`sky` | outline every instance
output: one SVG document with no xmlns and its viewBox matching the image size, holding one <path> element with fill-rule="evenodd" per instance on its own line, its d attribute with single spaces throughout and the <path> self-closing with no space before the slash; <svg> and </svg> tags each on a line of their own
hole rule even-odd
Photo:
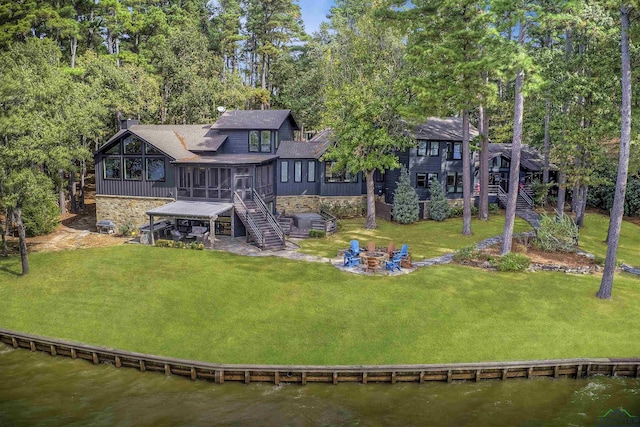
<svg viewBox="0 0 640 427">
<path fill-rule="evenodd" d="M 305 30 L 309 35 L 318 30 L 319 26 L 322 21 L 327 21 L 326 15 L 328 14 L 329 10 L 334 4 L 334 0 L 299 0 L 302 16 L 305 26 Z"/>
</svg>

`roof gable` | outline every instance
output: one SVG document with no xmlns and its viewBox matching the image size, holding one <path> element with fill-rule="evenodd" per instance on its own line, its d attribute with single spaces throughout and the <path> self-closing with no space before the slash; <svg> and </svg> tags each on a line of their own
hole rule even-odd
<svg viewBox="0 0 640 427">
<path fill-rule="evenodd" d="M 281 127 L 285 120 L 290 119 L 294 129 L 300 129 L 292 115 L 290 110 L 231 110 L 224 112 L 212 127 L 213 129 L 228 130 L 277 130 Z"/>
<path fill-rule="evenodd" d="M 451 141 L 462 141 L 463 128 L 462 123 L 462 118 L 452 117 L 445 118 L 429 117 L 426 123 L 416 125 L 414 128 L 413 133 L 414 138 L 428 140 Z M 470 138 L 472 139 L 477 136 L 479 133 L 476 127 L 470 124 L 469 123 L 470 133 Z"/>
</svg>

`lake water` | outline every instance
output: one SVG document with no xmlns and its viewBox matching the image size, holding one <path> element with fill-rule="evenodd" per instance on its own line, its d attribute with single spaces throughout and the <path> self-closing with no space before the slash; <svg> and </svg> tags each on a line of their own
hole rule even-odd
<svg viewBox="0 0 640 427">
<path fill-rule="evenodd" d="M 118 369 L 109 365 L 94 366 L 84 361 L 19 350 L 0 344 L 0 426 L 44 425 L 106 426 L 243 425 L 303 426 L 310 425 L 333 426 L 447 426 L 451 425 L 462 426 L 594 426 L 597 417 L 612 409 L 623 407 L 632 415 L 640 415 L 640 380 L 619 378 L 595 377 L 583 380 L 542 378 L 529 380 L 485 381 L 477 383 L 373 384 L 305 385 L 283 385 L 226 383 L 222 385 L 147 372 L 143 373 L 130 369 Z"/>
</svg>

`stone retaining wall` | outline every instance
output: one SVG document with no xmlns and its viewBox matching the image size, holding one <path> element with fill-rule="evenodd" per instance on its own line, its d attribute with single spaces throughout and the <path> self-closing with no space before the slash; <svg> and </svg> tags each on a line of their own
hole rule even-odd
<svg viewBox="0 0 640 427">
<path fill-rule="evenodd" d="M 348 203 L 355 206 L 364 203 L 366 196 L 329 196 L 307 195 L 298 195 L 294 196 L 278 196 L 276 200 L 276 209 L 280 212 L 285 212 L 287 215 L 295 213 L 302 213 L 319 212 L 321 204 L 343 204 Z"/>
<path fill-rule="evenodd" d="M 116 231 L 123 225 L 129 223 L 136 227 L 145 224 L 149 222 L 149 218 L 146 214 L 147 211 L 174 201 L 172 198 L 135 197 L 125 196 L 96 195 L 96 220 L 112 220 L 116 225 Z"/>
</svg>

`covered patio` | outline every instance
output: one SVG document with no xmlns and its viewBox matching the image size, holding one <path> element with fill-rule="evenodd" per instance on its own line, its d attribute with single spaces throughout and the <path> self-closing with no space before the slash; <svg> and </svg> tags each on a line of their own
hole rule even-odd
<svg viewBox="0 0 640 427">
<path fill-rule="evenodd" d="M 203 236 L 207 234 L 208 243 L 213 249 L 215 237 L 215 224 L 219 215 L 231 211 L 233 207 L 232 203 L 212 202 L 180 201 L 175 201 L 153 209 L 146 212 L 149 217 L 149 244 L 155 245 L 154 228 L 157 225 L 153 218 L 168 218 L 176 221 L 176 232 L 183 233 L 188 237 Z M 233 235 L 234 225 L 234 216 L 230 215 L 232 236 Z M 199 221 L 204 222 L 205 226 L 193 226 L 193 221 Z M 185 223 L 178 223 L 180 221 Z"/>
</svg>

